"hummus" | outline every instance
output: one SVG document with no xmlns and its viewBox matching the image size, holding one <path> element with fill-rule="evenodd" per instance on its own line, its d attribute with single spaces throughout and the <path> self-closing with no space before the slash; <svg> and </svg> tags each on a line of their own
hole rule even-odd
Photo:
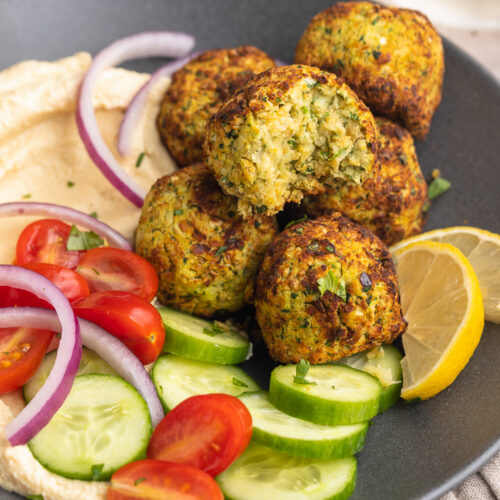
<svg viewBox="0 0 500 500">
<path fill-rule="evenodd" d="M 131 239 L 141 212 L 113 188 L 90 159 L 78 134 L 74 114 L 77 91 L 82 78 L 91 63 L 91 56 L 85 52 L 53 62 L 26 61 L 0 72 L 0 202 L 29 200 L 51 202 L 70 206 L 88 213 L 96 212 L 99 218 Z M 136 181 L 147 190 L 157 178 L 174 171 L 176 167 L 160 141 L 155 122 L 161 99 L 170 82 L 168 78 L 161 79 L 150 92 L 146 108 L 133 140 L 132 153 L 129 157 L 121 159 L 115 147 L 123 113 L 131 99 L 150 76 L 114 67 L 103 72 L 99 79 L 94 95 L 94 105 L 100 129 L 106 142 L 115 156 Z M 45 500 L 94 500 L 106 498 L 107 483 L 90 482 L 67 479 L 49 472 L 34 459 L 27 446 L 10 447 L 5 437 L 5 426 L 25 406 L 20 390 L 0 397 L 0 487 L 26 495 L 42 495 Z M 18 235 L 33 218 L 15 217 L 1 220 L 2 240 L 0 247 L 0 263 L 13 263 Z M 136 167 L 136 160 L 144 152 L 140 167 Z"/>
</svg>

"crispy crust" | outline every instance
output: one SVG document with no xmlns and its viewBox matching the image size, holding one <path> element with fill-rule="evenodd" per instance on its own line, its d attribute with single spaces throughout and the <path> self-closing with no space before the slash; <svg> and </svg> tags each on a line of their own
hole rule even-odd
<svg viewBox="0 0 500 500">
<path fill-rule="evenodd" d="M 211 118 L 207 127 L 204 145 L 205 160 L 225 192 L 238 197 L 240 212 L 245 216 L 256 213 L 276 214 L 287 201 L 299 202 L 304 194 L 322 192 L 324 181 L 339 176 L 347 176 L 339 164 L 345 160 L 345 166 L 354 157 L 351 153 L 335 162 L 330 158 L 307 170 L 303 166 L 312 160 L 315 151 L 307 158 L 300 158 L 298 166 L 292 160 L 288 165 L 284 159 L 289 152 L 291 138 L 300 146 L 307 133 L 302 130 L 295 134 L 284 123 L 296 110 L 290 109 L 290 115 L 280 116 L 283 107 L 311 105 L 308 112 L 312 115 L 314 98 L 328 96 L 332 102 L 327 110 L 333 113 L 339 112 L 338 119 L 346 129 L 345 134 L 365 155 L 363 167 L 356 164 L 358 180 L 369 175 L 376 158 L 377 143 L 374 120 L 370 111 L 352 90 L 338 76 L 306 65 L 293 65 L 269 69 L 250 80 Z M 275 158 L 266 165 L 261 159 L 274 150 Z M 298 95 L 307 101 L 300 103 L 294 102 Z M 314 144 L 321 137 L 307 138 Z M 334 143 L 334 133 L 325 138 Z M 322 121 L 316 116 L 316 123 Z"/>
<path fill-rule="evenodd" d="M 257 279 L 255 298 L 257 318 L 271 356 L 277 361 L 283 363 L 296 363 L 304 359 L 316 364 L 333 361 L 383 343 L 390 343 L 404 331 L 406 324 L 402 316 L 394 265 L 386 246 L 370 232 L 337 213 L 299 223 L 282 232 L 274 241 L 267 252 Z M 339 278 L 346 281 L 347 302 L 328 289 L 321 295 L 317 282 L 331 271 Z"/>
<path fill-rule="evenodd" d="M 421 171 L 416 154 L 412 137 L 405 129 L 385 118 L 377 117 L 376 122 L 379 133 L 379 160 L 372 178 L 368 179 L 361 185 L 348 182 L 338 182 L 323 193 L 316 196 L 309 196 L 304 199 L 304 206 L 309 216 L 315 217 L 333 211 L 340 211 L 347 217 L 370 230 L 389 246 L 403 239 L 421 232 L 424 224 L 429 202 L 427 196 L 427 185 Z"/>
<path fill-rule="evenodd" d="M 157 126 L 162 141 L 179 165 L 186 166 L 201 160 L 203 139 L 206 124 L 209 119 L 230 96 L 251 77 L 275 65 L 274 61 L 265 53 L 253 46 L 245 46 L 237 48 L 205 51 L 172 75 L 172 82 L 162 101 L 157 119 Z"/>
<path fill-rule="evenodd" d="M 255 276 L 267 248 L 277 233 L 275 218 L 259 216 L 244 222 L 236 213 L 237 203 L 234 198 L 224 195 L 208 169 L 199 163 L 157 180 L 146 197 L 136 236 L 136 251 L 151 262 L 159 275 L 160 283 L 158 297 L 161 302 L 186 312 L 206 317 L 219 316 L 239 310 L 252 295 Z"/>
<path fill-rule="evenodd" d="M 387 7 L 366 2 L 348 2 L 337 4 L 316 15 L 310 23 L 298 44 L 295 58 L 296 62 L 317 66 L 343 77 L 373 111 L 399 121 L 418 139 L 424 139 L 429 130 L 433 114 L 440 102 L 444 69 L 444 58 L 441 38 L 429 20 L 417 11 Z"/>
</svg>

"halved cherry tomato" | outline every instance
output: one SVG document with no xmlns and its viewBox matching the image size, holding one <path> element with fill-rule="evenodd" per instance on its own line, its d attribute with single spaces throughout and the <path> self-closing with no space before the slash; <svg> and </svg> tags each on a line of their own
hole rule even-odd
<svg viewBox="0 0 500 500">
<path fill-rule="evenodd" d="M 206 394 L 188 398 L 179 404 L 165 416 L 153 432 L 147 451 L 148 458 L 162 460 L 191 465 L 203 470 L 214 477 L 228 467 L 247 448 L 252 432 L 252 420 L 249 412 L 245 405 L 237 398 L 224 394 Z"/>
<path fill-rule="evenodd" d="M 54 219 L 42 219 L 29 224 L 22 232 L 18 238 L 16 250 L 16 261 L 18 265 L 24 265 L 29 263 L 38 262 L 57 264 L 72 269 L 76 268 L 80 259 L 85 252 L 83 251 L 70 251 L 66 249 L 66 244 L 72 227 L 61 221 Z"/>
<path fill-rule="evenodd" d="M 68 299 L 71 302 L 85 296 L 89 295 L 89 288 L 84 278 L 74 271 L 59 265 L 34 262 L 36 263 L 24 264 L 23 267 L 38 273 L 44 276 L 57 286 Z M 24 290 L 6 286 L 0 286 L 0 307 L 21 306 L 53 308 L 50 304 L 31 293 Z"/>
<path fill-rule="evenodd" d="M 214 479 L 204 472 L 191 466 L 184 465 L 157 460 L 140 460 L 126 465 L 115 472 L 111 479 L 111 484 L 107 494 L 107 500 L 142 500 L 147 499 L 168 500 L 224 500 L 224 496 Z"/>
<path fill-rule="evenodd" d="M 74 302 L 72 306 L 76 314 L 81 317 L 97 324 L 122 341 L 139 359 L 144 364 L 148 364 L 156 360 L 162 349 L 165 338 L 165 333 L 160 314 L 149 302 L 129 292 L 113 291 L 93 293 Z"/>
<path fill-rule="evenodd" d="M 112 290 L 125 291 L 136 294 L 149 302 L 156 296 L 159 282 L 155 269 L 147 260 L 131 251 L 109 247 L 100 247 L 89 250 L 80 260 L 77 270 L 88 282 L 91 293 L 95 292 Z"/>
<path fill-rule="evenodd" d="M 19 388 L 23 385 L 33 376 L 41 362 L 54 335 L 52 331 L 29 328 L 0 328 L 0 394 L 10 392 Z"/>
</svg>

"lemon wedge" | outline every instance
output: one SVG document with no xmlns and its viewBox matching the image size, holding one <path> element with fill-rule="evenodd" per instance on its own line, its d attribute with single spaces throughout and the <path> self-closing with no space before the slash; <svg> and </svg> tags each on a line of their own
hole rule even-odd
<svg viewBox="0 0 500 500">
<path fill-rule="evenodd" d="M 418 398 L 423 400 L 432 397 L 450 385 L 466 365 L 479 342 L 484 327 L 484 312 L 482 298 L 478 280 L 472 267 L 463 254 L 455 247 L 449 244 L 430 241 L 416 241 L 393 251 L 393 257 L 398 275 L 403 313 L 408 323 L 408 327 L 402 338 L 405 356 L 401 362 L 403 374 L 403 384 L 401 397 L 407 400 Z"/>
<path fill-rule="evenodd" d="M 483 299 L 486 320 L 496 323 L 500 323 L 500 235 L 476 228 L 463 226 L 465 227 L 454 227 L 430 231 L 405 240 L 391 247 L 391 253 L 396 251 L 403 247 L 416 241 L 429 240 L 453 244 L 462 252 L 471 264 L 477 276 Z"/>
</svg>

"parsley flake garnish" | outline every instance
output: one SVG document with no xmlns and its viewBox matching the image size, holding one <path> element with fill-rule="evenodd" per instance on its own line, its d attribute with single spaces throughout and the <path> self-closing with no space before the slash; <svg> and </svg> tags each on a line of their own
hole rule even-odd
<svg viewBox="0 0 500 500">
<path fill-rule="evenodd" d="M 233 377 L 232 381 L 233 385 L 241 387 L 248 387 L 248 385 L 244 382 L 235 377 Z"/>
<path fill-rule="evenodd" d="M 142 478 L 139 478 L 134 481 L 134 485 L 136 485 L 136 486 L 145 481 L 147 479 L 144 477 L 140 477 Z"/>
<path fill-rule="evenodd" d="M 32 194 L 31 196 L 31 193 L 29 193 L 22 195 L 23 200 L 24 199 L 28 199 L 31 198 Z"/>
<path fill-rule="evenodd" d="M 306 385 L 307 384 L 313 385 L 317 385 L 317 383 L 313 381 L 309 381 L 305 378 L 310 367 L 310 362 L 302 358 L 297 366 L 296 364 L 296 374 L 294 377 L 294 382 L 300 384 Z"/>
<path fill-rule="evenodd" d="M 94 211 L 89 214 L 92 217 L 97 219 L 98 217 L 98 215 L 96 211 Z"/>
<path fill-rule="evenodd" d="M 215 323 L 210 327 L 212 328 L 205 328 L 203 329 L 203 333 L 210 336 L 215 336 L 224 333 L 226 330 L 217 324 Z"/>
<path fill-rule="evenodd" d="M 437 177 L 429 184 L 428 191 L 428 199 L 432 200 L 443 194 L 445 192 L 451 187 L 451 182 L 441 177 Z"/>
<path fill-rule="evenodd" d="M 286 224 L 286 226 L 284 227 L 284 231 L 285 230 L 299 223 L 307 220 L 308 218 L 308 216 L 306 214 L 305 216 L 299 219 L 293 220 Z"/>
<path fill-rule="evenodd" d="M 337 277 L 333 272 L 334 271 L 329 271 L 327 275 L 317 280 L 318 288 L 322 297 L 326 291 L 330 291 L 332 293 L 336 295 L 340 298 L 345 302 L 347 301 L 347 297 L 346 286 L 345 280 Z"/>
<path fill-rule="evenodd" d="M 74 186 L 76 184 L 72 181 L 67 181 L 67 187 L 70 188 Z"/>
<path fill-rule="evenodd" d="M 35 495 L 28 495 L 25 497 L 29 500 L 44 500 L 44 499 L 43 495 L 37 494 L 33 494 Z"/>
<path fill-rule="evenodd" d="M 88 232 L 81 231 L 73 224 L 66 245 L 66 250 L 71 251 L 88 250 L 94 248 L 99 247 L 104 245 L 104 240 L 98 235 L 92 231 L 86 231 Z"/>
<path fill-rule="evenodd" d="M 104 467 L 104 464 L 95 464 L 91 466 L 91 472 L 92 478 L 93 480 L 97 480 L 99 477 Z"/>
<path fill-rule="evenodd" d="M 175 209 L 173 213 L 175 217 L 176 216 L 184 214 L 183 213 L 183 209 Z"/>
<path fill-rule="evenodd" d="M 141 152 L 138 156 L 135 164 L 136 168 L 138 168 L 140 167 L 143 160 L 145 156 L 145 152 Z"/>
</svg>

